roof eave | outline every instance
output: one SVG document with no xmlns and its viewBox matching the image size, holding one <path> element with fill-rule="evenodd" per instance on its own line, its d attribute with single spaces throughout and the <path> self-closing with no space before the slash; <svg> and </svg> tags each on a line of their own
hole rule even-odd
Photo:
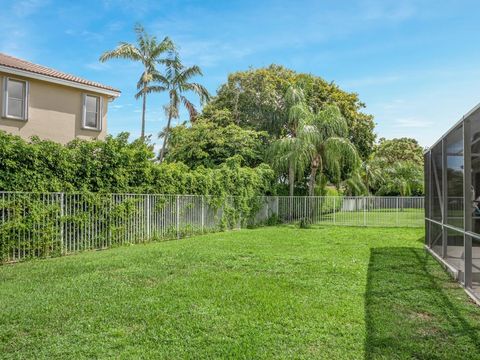
<svg viewBox="0 0 480 360">
<path fill-rule="evenodd" d="M 71 87 L 83 90 L 102 94 L 112 98 L 116 98 L 120 96 L 121 92 L 120 91 L 112 90 L 90 85 L 80 83 L 55 77 L 44 75 L 29 71 L 14 68 L 2 65 L 0 65 L 0 72 L 4 72 L 15 75 L 44 81 Z"/>
</svg>

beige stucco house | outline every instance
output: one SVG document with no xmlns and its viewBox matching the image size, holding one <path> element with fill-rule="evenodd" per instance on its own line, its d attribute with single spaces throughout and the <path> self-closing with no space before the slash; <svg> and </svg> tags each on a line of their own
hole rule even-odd
<svg viewBox="0 0 480 360">
<path fill-rule="evenodd" d="M 66 143 L 76 138 L 88 139 L 93 138 L 103 139 L 107 132 L 107 119 L 108 103 L 120 95 L 120 91 L 108 86 L 67 74 L 0 53 L 0 129 L 27 139 L 34 135 L 62 143 Z"/>
</svg>

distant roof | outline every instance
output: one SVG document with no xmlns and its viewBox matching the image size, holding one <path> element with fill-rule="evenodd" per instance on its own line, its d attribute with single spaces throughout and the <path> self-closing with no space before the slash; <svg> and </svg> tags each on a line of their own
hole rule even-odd
<svg viewBox="0 0 480 360">
<path fill-rule="evenodd" d="M 98 92 L 107 93 L 108 95 L 116 97 L 120 95 L 120 91 L 112 87 L 88 80 L 80 78 L 76 76 L 62 72 L 36 64 L 1 53 L 0 54 L 0 71 L 2 71 L 2 67 L 5 67 L 19 71 L 18 75 L 23 75 L 27 77 L 30 75 L 22 73 L 25 72 L 32 74 L 40 75 L 42 79 L 48 81 L 57 82 L 75 87 L 88 88 L 96 88 Z M 53 81 L 56 79 L 61 81 Z M 107 91 L 100 91 L 105 90 Z"/>
</svg>

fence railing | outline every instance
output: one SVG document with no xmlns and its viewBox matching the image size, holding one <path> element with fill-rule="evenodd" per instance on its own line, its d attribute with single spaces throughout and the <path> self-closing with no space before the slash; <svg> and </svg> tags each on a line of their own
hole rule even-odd
<svg viewBox="0 0 480 360">
<path fill-rule="evenodd" d="M 13 262 L 31 258 L 65 255 L 92 249 L 104 249 L 119 245 L 183 237 L 230 228 L 240 228 L 245 226 L 274 223 L 294 223 L 303 220 L 309 223 L 351 226 L 401 226 L 420 227 L 424 225 L 423 198 L 419 197 L 292 197 L 274 196 L 257 198 L 255 212 L 244 214 L 241 205 L 233 196 L 220 203 L 214 197 L 189 195 L 123 194 L 88 194 L 0 192 L 0 262 Z"/>
<path fill-rule="evenodd" d="M 348 226 L 407 227 L 424 227 L 424 197 L 377 197 L 373 196 L 359 197 L 347 196 L 343 197 L 329 196 L 320 197 L 280 196 L 278 197 L 265 197 L 262 207 L 259 212 L 263 219 L 270 216 L 278 216 L 280 223 L 293 223 L 304 220 L 312 224 L 326 224 Z"/>
</svg>

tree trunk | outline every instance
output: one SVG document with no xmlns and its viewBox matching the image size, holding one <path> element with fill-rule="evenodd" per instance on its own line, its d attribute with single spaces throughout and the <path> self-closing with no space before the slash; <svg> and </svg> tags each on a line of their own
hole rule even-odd
<svg viewBox="0 0 480 360">
<path fill-rule="evenodd" d="M 289 172 L 288 176 L 289 186 L 289 195 L 292 196 L 294 195 L 294 187 L 295 175 L 294 168 L 292 164 L 289 164 Z"/>
<path fill-rule="evenodd" d="M 146 111 L 146 98 L 147 96 L 145 90 L 145 86 L 144 88 L 143 99 L 142 112 L 142 116 L 141 133 L 141 137 L 143 141 L 145 137 L 145 133 Z"/>
<path fill-rule="evenodd" d="M 169 111 L 167 126 L 165 130 L 164 136 L 164 140 L 163 142 L 161 151 L 159 157 L 159 162 L 162 163 L 165 153 L 170 128 L 171 122 L 172 117 L 170 112 Z"/>
<path fill-rule="evenodd" d="M 308 187 L 309 189 L 309 196 L 314 196 L 315 192 L 316 176 L 318 170 L 318 166 L 312 166 L 310 176 Z"/>
</svg>

